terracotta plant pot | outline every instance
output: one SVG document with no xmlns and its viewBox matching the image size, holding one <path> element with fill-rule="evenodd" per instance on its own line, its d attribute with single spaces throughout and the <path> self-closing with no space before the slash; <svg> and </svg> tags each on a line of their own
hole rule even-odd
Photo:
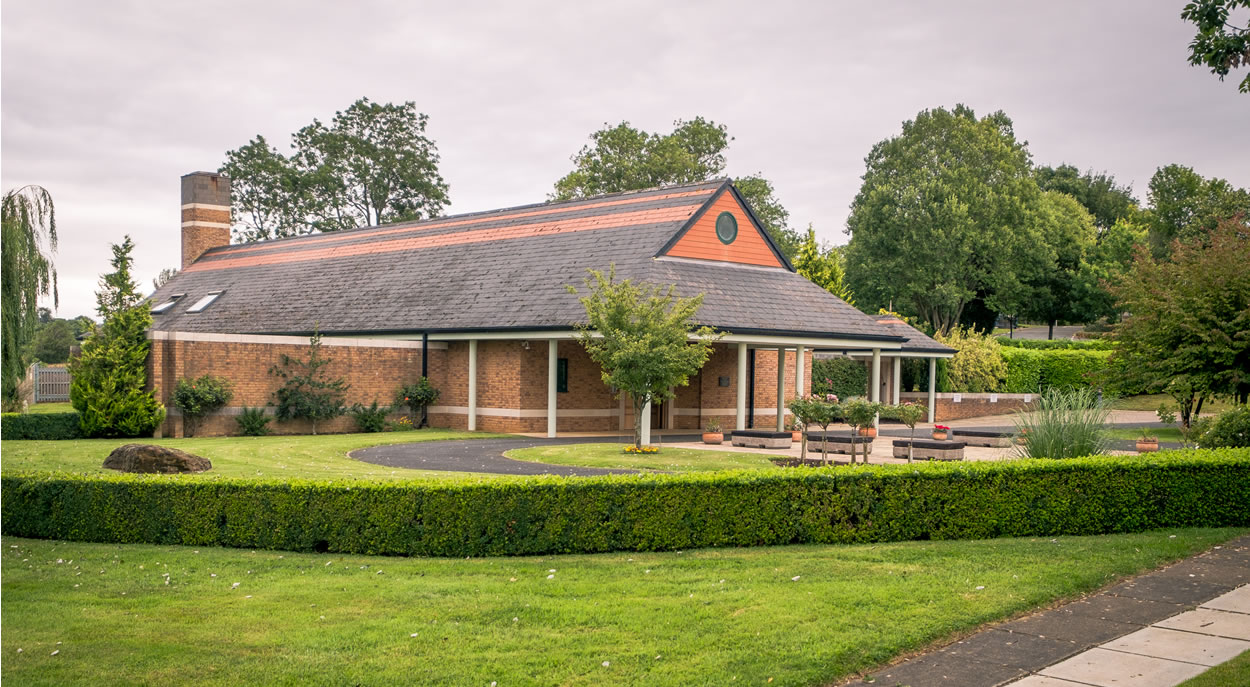
<svg viewBox="0 0 1250 687">
<path fill-rule="evenodd" d="M 1139 453 L 1157 452 L 1159 449 L 1158 439 L 1139 439 L 1136 443 L 1136 448 Z"/>
<path fill-rule="evenodd" d="M 932 438 L 935 440 L 946 440 L 948 435 L 947 432 L 942 432 L 934 431 L 932 434 Z"/>
<path fill-rule="evenodd" d="M 792 442 L 801 442 L 802 438 L 802 431 L 792 431 Z"/>
<path fill-rule="evenodd" d="M 715 445 L 719 445 L 723 443 L 724 439 L 723 433 L 718 433 L 706 432 L 702 434 L 702 441 L 706 444 Z"/>
<path fill-rule="evenodd" d="M 877 428 L 872 427 L 859 428 L 858 434 L 861 436 L 876 438 L 877 434 Z"/>
</svg>

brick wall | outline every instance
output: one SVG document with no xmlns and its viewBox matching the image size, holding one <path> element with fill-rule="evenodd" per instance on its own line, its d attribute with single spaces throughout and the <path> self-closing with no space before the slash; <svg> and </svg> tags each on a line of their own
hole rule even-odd
<svg viewBox="0 0 1250 687">
<path fill-rule="evenodd" d="M 938 393 L 935 399 L 935 422 L 985 416 L 1009 415 L 1021 410 L 1031 409 L 1037 398 L 1037 394 Z M 905 402 L 909 400 L 926 405 L 928 396 L 927 392 L 903 392 L 902 397 Z"/>
</svg>

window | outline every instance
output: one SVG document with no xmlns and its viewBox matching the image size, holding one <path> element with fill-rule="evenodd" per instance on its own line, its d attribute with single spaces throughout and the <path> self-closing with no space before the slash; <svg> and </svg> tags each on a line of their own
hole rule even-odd
<svg viewBox="0 0 1250 687">
<path fill-rule="evenodd" d="M 191 313 L 197 313 L 203 311 L 217 299 L 221 295 L 222 291 L 216 291 L 206 295 L 194 303 L 186 312 Z"/>
<path fill-rule="evenodd" d="M 568 392 L 568 358 L 557 358 L 556 374 L 557 380 L 556 382 L 557 392 Z"/>
<path fill-rule="evenodd" d="M 186 294 L 172 294 L 168 300 L 151 308 L 151 314 L 161 314 L 167 311 L 175 305 L 177 301 Z"/>
<path fill-rule="evenodd" d="M 732 213 L 727 212 L 721 212 L 716 221 L 715 226 L 716 235 L 721 242 L 727 245 L 733 243 L 737 236 L 738 232 L 738 224 L 736 219 Z"/>
</svg>

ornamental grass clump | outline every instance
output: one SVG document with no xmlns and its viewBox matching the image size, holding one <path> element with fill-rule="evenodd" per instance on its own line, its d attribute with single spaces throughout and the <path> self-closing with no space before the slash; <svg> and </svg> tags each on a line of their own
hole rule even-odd
<svg viewBox="0 0 1250 687">
<path fill-rule="evenodd" d="M 1015 422 L 1019 439 L 1017 452 L 1021 457 L 1058 459 L 1107 454 L 1108 449 L 1107 428 L 1110 406 L 1091 388 L 1065 389 L 1051 388 L 1039 397 L 1035 410 L 1017 413 Z"/>
</svg>

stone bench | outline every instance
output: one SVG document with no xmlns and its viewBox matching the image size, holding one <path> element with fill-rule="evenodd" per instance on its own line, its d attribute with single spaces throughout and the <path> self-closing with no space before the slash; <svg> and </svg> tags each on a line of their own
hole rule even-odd
<svg viewBox="0 0 1250 687">
<path fill-rule="evenodd" d="M 950 461 L 963 460 L 965 444 L 964 442 L 948 440 L 922 440 L 918 439 L 913 442 L 908 440 L 893 440 L 893 454 L 895 458 L 907 459 L 909 443 L 913 448 L 913 458 L 917 459 Z"/>
<path fill-rule="evenodd" d="M 773 449 L 790 449 L 793 440 L 792 433 L 787 431 L 782 432 L 759 430 L 734 430 L 731 435 L 731 444 L 734 446 Z"/>
<path fill-rule="evenodd" d="M 873 437 L 857 436 L 829 433 L 826 441 L 822 440 L 822 432 L 807 431 L 808 449 L 809 453 L 814 452 L 822 452 L 849 455 L 853 444 L 857 455 L 867 455 L 872 453 Z"/>
<path fill-rule="evenodd" d="M 962 442 L 970 446 L 976 446 L 1002 448 L 1013 446 L 1014 434 L 1010 432 L 1000 432 L 976 430 L 967 430 L 957 429 L 952 431 L 952 439 Z"/>
</svg>

